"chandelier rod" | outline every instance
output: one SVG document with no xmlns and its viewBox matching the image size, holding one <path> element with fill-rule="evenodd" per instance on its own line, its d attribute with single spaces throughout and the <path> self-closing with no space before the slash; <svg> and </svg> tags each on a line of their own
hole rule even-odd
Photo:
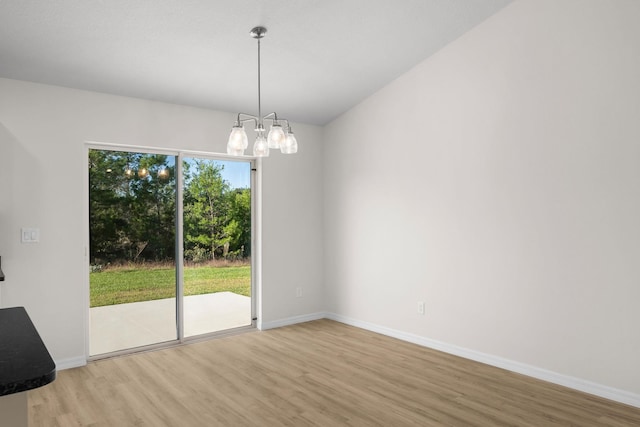
<svg viewBox="0 0 640 427">
<path fill-rule="evenodd" d="M 260 38 L 257 38 L 258 48 L 258 110 L 259 124 L 262 125 L 261 103 L 261 76 L 260 49 Z"/>
</svg>

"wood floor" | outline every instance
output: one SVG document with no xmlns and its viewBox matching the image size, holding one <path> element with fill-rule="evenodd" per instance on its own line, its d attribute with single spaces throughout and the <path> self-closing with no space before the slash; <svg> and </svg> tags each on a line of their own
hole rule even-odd
<svg viewBox="0 0 640 427">
<path fill-rule="evenodd" d="M 640 426 L 640 410 L 523 376 L 331 321 L 321 320 L 262 332 L 258 331 L 184 346 L 93 362 L 84 367 L 59 372 L 58 379 L 50 385 L 29 392 L 29 426 L 252 426 L 409 426 Z"/>
</svg>

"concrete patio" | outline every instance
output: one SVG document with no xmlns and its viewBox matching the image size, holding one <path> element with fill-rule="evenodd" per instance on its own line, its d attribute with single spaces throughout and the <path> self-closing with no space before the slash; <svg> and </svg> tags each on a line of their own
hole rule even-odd
<svg viewBox="0 0 640 427">
<path fill-rule="evenodd" d="M 90 308 L 90 355 L 93 356 L 153 344 L 176 340 L 176 298 L 157 300 Z M 251 325 L 251 298 L 229 292 L 216 293 L 184 297 L 184 327 L 185 337 L 189 337 Z"/>
</svg>

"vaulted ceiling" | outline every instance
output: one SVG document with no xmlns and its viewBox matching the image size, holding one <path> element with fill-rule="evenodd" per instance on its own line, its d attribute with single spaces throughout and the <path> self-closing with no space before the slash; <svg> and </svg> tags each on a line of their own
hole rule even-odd
<svg viewBox="0 0 640 427">
<path fill-rule="evenodd" d="M 275 111 L 293 121 L 322 125 L 330 121 L 498 11 L 512 0 L 114 0 L 0 0 L 0 77 L 16 79 L 233 112 L 257 113 L 257 45 L 248 32 L 257 25 L 267 26 L 268 32 L 262 42 L 262 112 Z"/>
</svg>

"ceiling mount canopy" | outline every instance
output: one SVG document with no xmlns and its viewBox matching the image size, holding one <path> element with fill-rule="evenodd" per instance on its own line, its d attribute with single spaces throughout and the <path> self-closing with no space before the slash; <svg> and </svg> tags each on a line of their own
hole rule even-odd
<svg viewBox="0 0 640 427">
<path fill-rule="evenodd" d="M 278 116 L 276 112 L 272 112 L 263 116 L 261 109 L 260 50 L 260 41 L 268 30 L 264 27 L 259 26 L 254 28 L 250 31 L 250 35 L 257 40 L 258 64 L 258 116 L 245 113 L 238 113 L 236 121 L 230 134 L 227 146 L 227 153 L 231 155 L 243 155 L 245 150 L 248 146 L 248 140 L 244 125 L 245 122 L 254 122 L 255 128 L 257 135 L 253 148 L 253 155 L 257 157 L 265 157 L 269 156 L 270 149 L 278 149 L 285 154 L 292 154 L 297 152 L 298 146 L 296 138 L 292 131 L 288 120 Z M 271 121 L 271 126 L 266 138 L 264 123 L 266 121 Z"/>
</svg>

